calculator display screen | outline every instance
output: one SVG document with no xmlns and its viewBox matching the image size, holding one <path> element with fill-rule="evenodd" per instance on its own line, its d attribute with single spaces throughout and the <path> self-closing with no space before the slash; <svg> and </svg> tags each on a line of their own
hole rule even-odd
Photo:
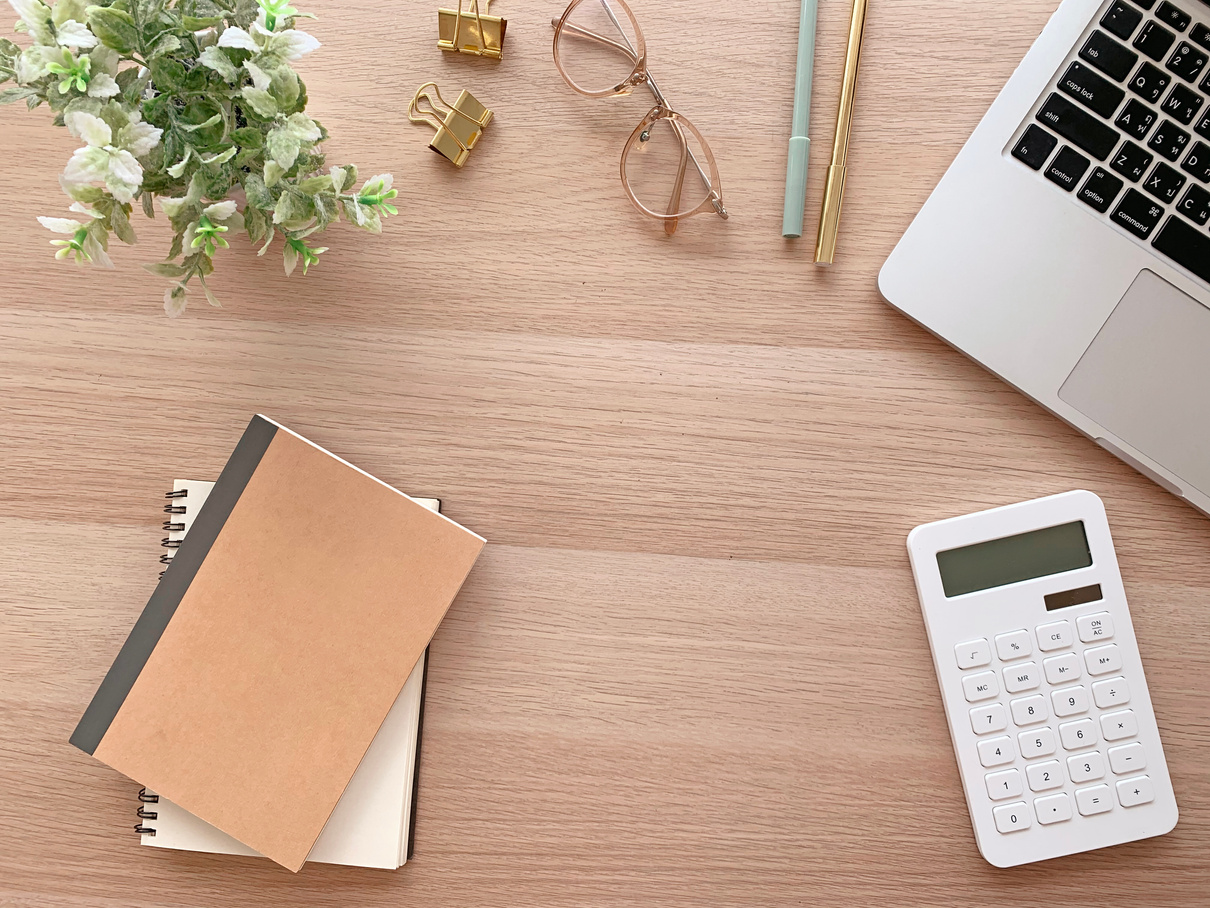
<svg viewBox="0 0 1210 908">
<path fill-rule="evenodd" d="M 946 597 L 953 597 L 1091 566 L 1093 562 L 1083 522 L 1070 523 L 945 551 L 937 553 L 937 561 Z"/>
</svg>

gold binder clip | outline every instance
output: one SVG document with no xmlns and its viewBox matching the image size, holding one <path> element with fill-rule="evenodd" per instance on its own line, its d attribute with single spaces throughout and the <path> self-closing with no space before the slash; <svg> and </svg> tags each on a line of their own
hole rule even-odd
<svg viewBox="0 0 1210 908">
<path fill-rule="evenodd" d="M 483 13 L 479 8 L 479 0 L 471 0 L 467 9 L 463 10 L 464 0 L 459 0 L 459 7 L 457 11 L 450 9 L 439 9 L 439 48 L 446 51 L 456 52 L 497 59 L 501 59 L 507 21 L 499 17 L 486 15 L 490 0 L 483 0 Z"/>
<path fill-rule="evenodd" d="M 442 97 L 435 82 L 428 82 L 418 89 L 409 107 L 409 120 L 416 123 L 426 123 L 434 127 L 437 131 L 429 147 L 449 160 L 457 167 L 462 167 L 481 136 L 483 130 L 492 120 L 493 112 L 481 104 L 468 91 L 463 90 L 454 105 L 449 105 Z M 422 99 L 428 102 L 428 108 L 421 108 Z"/>
</svg>

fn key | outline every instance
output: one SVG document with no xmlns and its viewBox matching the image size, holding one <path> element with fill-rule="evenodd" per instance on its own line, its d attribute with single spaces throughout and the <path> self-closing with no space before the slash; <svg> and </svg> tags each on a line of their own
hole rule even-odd
<svg viewBox="0 0 1210 908">
<path fill-rule="evenodd" d="M 1021 161 L 1035 171 L 1040 170 L 1047 160 L 1059 141 L 1037 125 L 1031 124 L 1012 149 L 1012 156 Z"/>
</svg>

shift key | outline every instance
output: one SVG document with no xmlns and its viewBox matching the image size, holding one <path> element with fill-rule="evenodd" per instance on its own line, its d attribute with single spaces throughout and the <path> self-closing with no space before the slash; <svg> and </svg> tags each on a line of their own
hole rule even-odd
<svg viewBox="0 0 1210 908">
<path fill-rule="evenodd" d="M 1061 136 L 1099 160 L 1104 161 L 1116 146 L 1119 136 L 1117 131 L 1060 94 L 1052 93 L 1035 118 Z"/>
</svg>

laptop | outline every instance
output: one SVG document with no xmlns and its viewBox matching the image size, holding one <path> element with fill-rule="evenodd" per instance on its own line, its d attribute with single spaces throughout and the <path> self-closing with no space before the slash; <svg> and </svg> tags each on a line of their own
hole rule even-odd
<svg viewBox="0 0 1210 908">
<path fill-rule="evenodd" d="M 889 303 L 1182 499 L 1210 515 L 1210 0 L 1064 0 L 893 252 L 880 273 L 879 288 Z"/>
</svg>

